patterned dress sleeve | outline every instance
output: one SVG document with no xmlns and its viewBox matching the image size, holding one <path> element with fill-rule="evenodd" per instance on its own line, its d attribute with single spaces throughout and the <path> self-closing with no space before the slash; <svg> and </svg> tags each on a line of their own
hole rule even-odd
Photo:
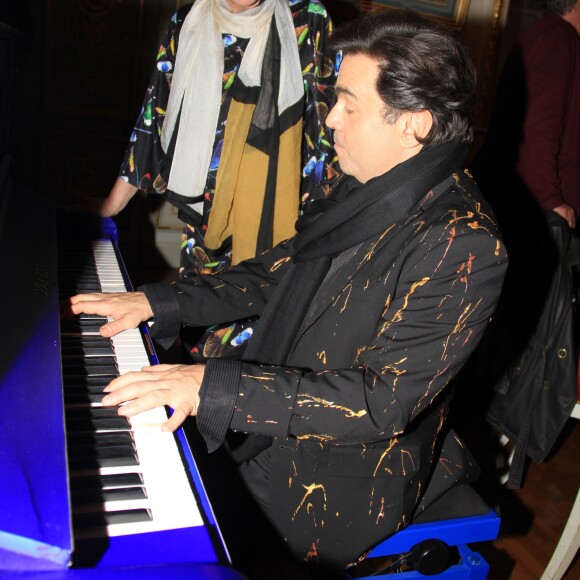
<svg viewBox="0 0 580 580">
<path fill-rule="evenodd" d="M 163 167 L 165 160 L 165 155 L 161 146 L 160 136 L 169 96 L 171 79 L 175 62 L 178 35 L 184 20 L 191 7 L 189 4 L 176 12 L 173 16 L 159 48 L 156 59 L 155 69 L 146 92 L 142 107 L 137 118 L 125 155 L 120 168 L 120 177 L 131 184 L 148 193 L 164 193 L 165 187 L 165 181 L 157 179 Z"/>
<path fill-rule="evenodd" d="M 306 1 L 306 17 L 303 22 L 296 22 L 296 30 L 305 87 L 304 135 L 302 157 L 301 206 L 305 207 L 309 202 L 327 195 L 331 184 L 339 172 L 337 159 L 332 144 L 330 133 L 325 124 L 326 117 L 333 103 L 335 82 L 337 74 L 336 65 L 336 52 L 329 48 L 329 38 L 332 33 L 333 24 L 324 6 L 316 0 Z"/>
</svg>

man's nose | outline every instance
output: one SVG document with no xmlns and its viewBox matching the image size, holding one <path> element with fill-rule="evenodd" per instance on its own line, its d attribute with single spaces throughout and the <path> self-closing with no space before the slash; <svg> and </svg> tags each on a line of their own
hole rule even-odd
<svg viewBox="0 0 580 580">
<path fill-rule="evenodd" d="M 331 108 L 331 109 L 327 115 L 325 122 L 326 126 L 330 128 L 331 129 L 336 129 L 336 105 Z"/>
</svg>

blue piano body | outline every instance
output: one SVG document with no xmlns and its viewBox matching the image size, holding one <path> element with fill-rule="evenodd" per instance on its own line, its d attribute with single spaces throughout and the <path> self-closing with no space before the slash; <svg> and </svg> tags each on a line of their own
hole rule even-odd
<svg viewBox="0 0 580 580">
<path fill-rule="evenodd" d="M 59 331 L 59 307 L 56 253 L 57 241 L 56 212 L 51 202 L 21 187 L 9 178 L 7 164 L 3 163 L 0 169 L 0 262 L 3 272 L 0 287 L 0 305 L 4 322 L 0 371 L 0 495 L 2 502 L 0 513 L 0 577 L 56 579 L 87 578 L 169 578 L 238 579 L 244 577 L 233 569 L 196 466 L 183 432 L 176 433 L 176 439 L 186 466 L 204 525 L 156 532 L 75 541 L 72 519 L 68 472 Z M 97 224 L 98 235 L 116 240 L 116 228 L 111 219 Z"/>
</svg>

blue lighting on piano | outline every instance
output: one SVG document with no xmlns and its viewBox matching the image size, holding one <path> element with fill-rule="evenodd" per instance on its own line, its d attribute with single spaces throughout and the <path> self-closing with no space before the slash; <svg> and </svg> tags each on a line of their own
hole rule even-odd
<svg viewBox="0 0 580 580">
<path fill-rule="evenodd" d="M 83 539 L 72 529 L 73 511 L 70 498 L 70 471 L 67 464 L 67 437 L 63 385 L 58 292 L 56 211 L 51 201 L 18 185 L 9 178 L 6 163 L 0 163 L 0 258 L 5 274 L 4 284 L 0 284 L 0 302 L 3 308 L 3 338 L 0 353 L 0 471 L 0 578 L 35 580 L 141 580 L 166 579 L 241 580 L 245 577 L 233 569 L 196 465 L 183 432 L 177 432 L 176 441 L 189 475 L 194 502 L 199 505 L 201 524 L 126 535 L 104 535 Z M 62 230 L 74 240 L 104 238 L 114 243 L 121 267 L 122 259 L 116 247 L 117 233 L 115 222 L 111 219 L 85 222 L 78 215 Z M 26 227 L 22 227 L 22 220 L 13 216 L 26 216 Z M 30 232 L 43 232 L 40 240 Z M 131 284 L 122 266 L 126 283 Z M 154 348 L 149 351 L 155 361 Z"/>
<path fill-rule="evenodd" d="M 69 513 L 70 509 L 67 475 L 64 416 L 58 336 L 59 321 L 58 310 L 42 313 L 36 327 L 9 335 L 6 347 L 17 354 L 0 384 L 0 407 L 3 419 L 0 453 L 0 496 L 4 499 L 0 525 L 0 548 L 11 550 L 31 558 L 30 567 L 53 565 L 67 565 L 72 549 Z"/>
</svg>

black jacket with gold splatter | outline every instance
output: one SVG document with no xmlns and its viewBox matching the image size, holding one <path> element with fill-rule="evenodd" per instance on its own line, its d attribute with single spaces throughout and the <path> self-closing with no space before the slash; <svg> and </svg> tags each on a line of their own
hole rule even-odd
<svg viewBox="0 0 580 580">
<path fill-rule="evenodd" d="M 463 478 L 471 458 L 456 435 L 446 427 L 448 385 L 477 346 L 497 303 L 507 265 L 507 254 L 491 212 L 469 174 L 454 174 L 425 195 L 408 216 L 385 231 L 340 255 L 340 265 L 325 279 L 302 323 L 285 367 L 276 367 L 219 358 L 208 362 L 197 423 L 211 450 L 220 444 L 226 428 L 275 438 L 270 449 L 270 518 L 299 557 L 343 566 L 410 522 L 413 515 Z M 191 283 L 169 287 L 149 286 L 144 288 L 155 313 L 157 333 L 166 338 L 177 333 L 179 323 L 201 326 L 259 315 L 291 262 L 292 244 L 290 240 L 220 276 L 199 277 Z M 224 333 L 225 340 L 241 342 L 252 332 L 245 328 L 245 337 Z"/>
</svg>

